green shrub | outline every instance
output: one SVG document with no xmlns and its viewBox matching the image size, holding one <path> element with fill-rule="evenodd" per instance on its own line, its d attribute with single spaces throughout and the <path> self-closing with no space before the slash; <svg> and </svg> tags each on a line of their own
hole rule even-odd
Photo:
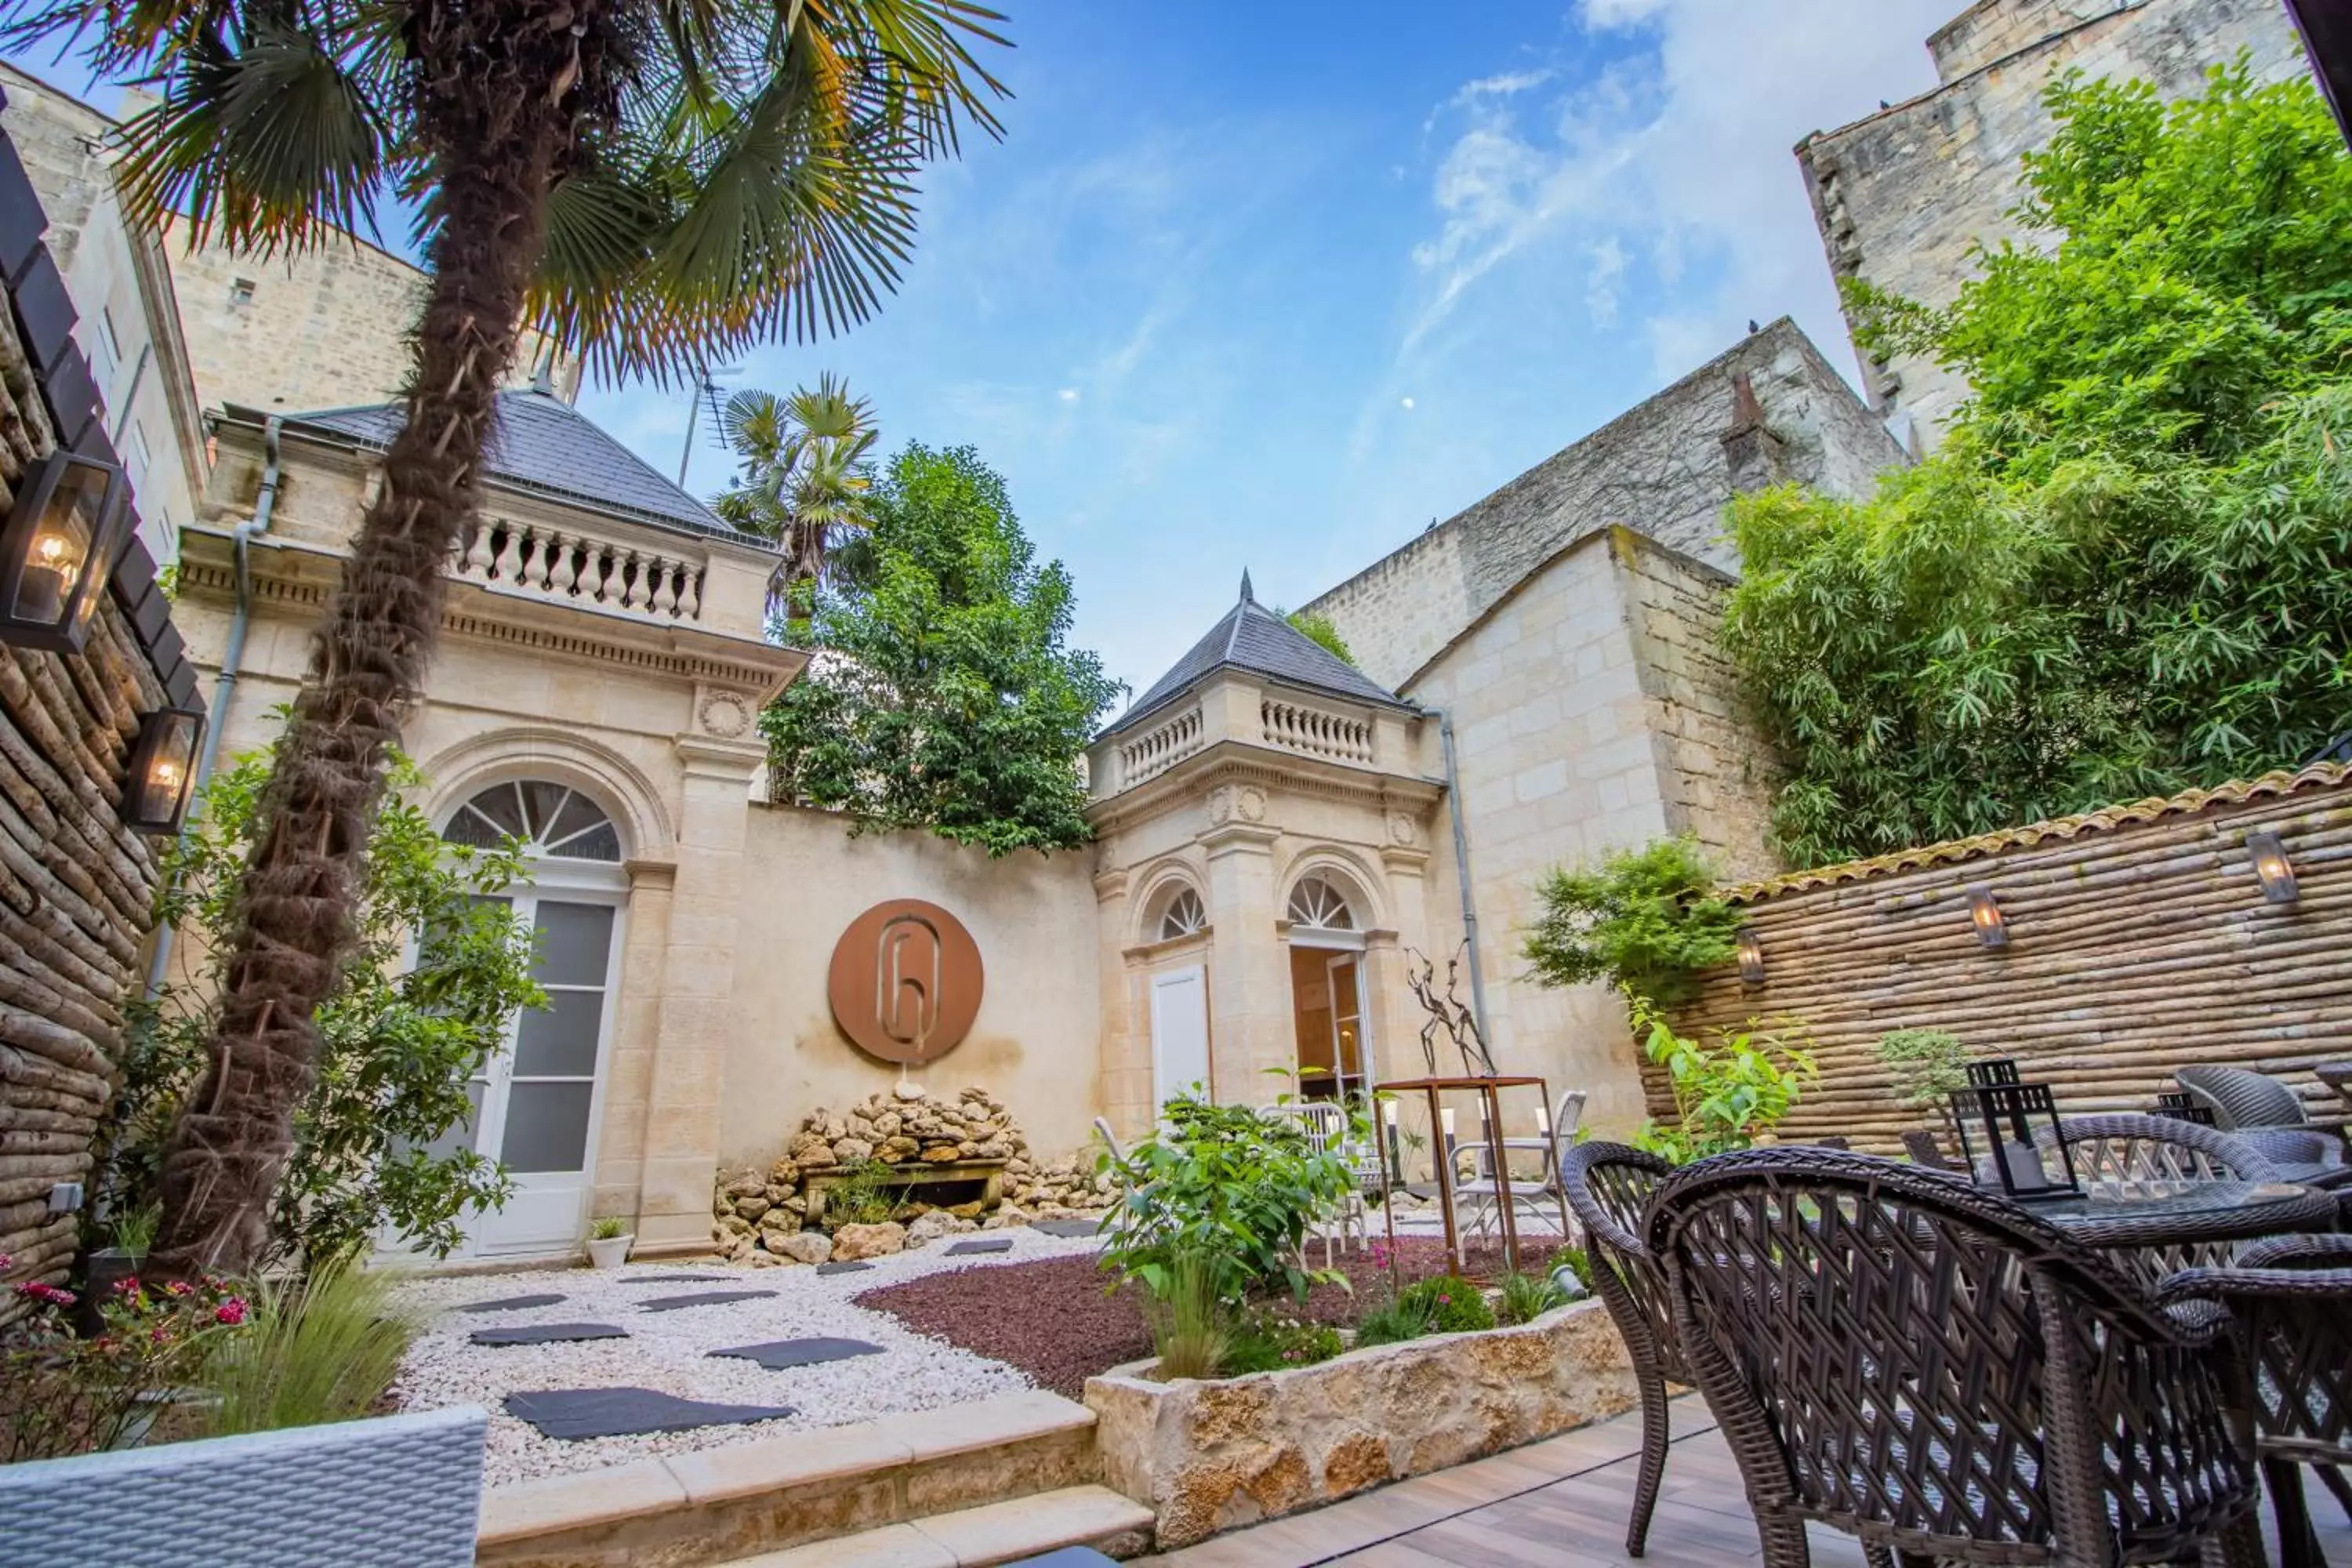
<svg viewBox="0 0 2352 1568">
<path fill-rule="evenodd" d="M 1905 1029 L 1889 1032 L 1878 1040 L 1877 1054 L 1887 1069 L 1895 1099 L 1915 1110 L 1941 1114 L 1948 1111 L 1951 1096 L 1966 1087 L 1969 1052 L 1955 1035 L 1934 1029 Z"/>
<path fill-rule="evenodd" d="M 251 1295 L 245 1331 L 215 1340 L 200 1381 L 220 1401 L 205 1419 L 205 1436 L 225 1436 L 355 1419 L 373 1413 L 389 1390 L 401 1361 L 420 1331 L 419 1321 L 394 1299 L 394 1277 L 341 1262 L 320 1266 L 306 1279 L 266 1285 Z"/>
<path fill-rule="evenodd" d="M 1383 1298 L 1368 1305 L 1359 1315 L 1355 1327 L 1355 1344 L 1360 1347 L 1402 1342 L 1415 1339 L 1429 1331 L 1427 1314 L 1422 1308 L 1397 1298 Z"/>
<path fill-rule="evenodd" d="M 1546 1274 L 1512 1273 L 1504 1276 L 1495 1315 L 1503 1325 L 1525 1324 L 1567 1301 L 1567 1294 Z"/>
<path fill-rule="evenodd" d="M 1717 1152 L 1751 1147 L 1759 1135 L 1775 1127 L 1799 1101 L 1803 1085 L 1819 1075 L 1810 1053 L 1789 1042 L 1802 1037 L 1801 1025 L 1787 1025 L 1780 1033 L 1766 1030 L 1758 1020 L 1738 1030 L 1717 1030 L 1712 1047 L 1678 1035 L 1655 1007 L 1638 996 L 1632 999 L 1633 1020 L 1649 1059 L 1664 1069 L 1677 1110 L 1674 1127 L 1646 1123 L 1634 1141 L 1643 1148 L 1678 1163 Z"/>
<path fill-rule="evenodd" d="M 1695 972 L 1732 958 L 1741 916 L 1713 894 L 1715 877 L 1692 837 L 1659 838 L 1637 849 L 1609 852 L 1597 868 L 1555 868 L 1538 884 L 1539 915 L 1521 951 L 1542 984 L 1559 986 L 1598 981 L 1612 984 L 1631 997 L 1667 1005 L 1686 999 L 1695 988 Z"/>
<path fill-rule="evenodd" d="M 1160 1379 L 1215 1378 L 1223 1371 L 1233 1341 L 1232 1311 L 1217 1289 L 1217 1269 L 1207 1260 L 1196 1255 L 1180 1253 L 1168 1263 L 1164 1290 L 1154 1294 L 1148 1316 L 1153 1331 Z"/>
<path fill-rule="evenodd" d="M 883 1162 L 868 1158 L 847 1163 L 839 1168 L 839 1180 L 827 1184 L 823 1217 L 827 1227 L 888 1222 L 899 1203 L 898 1187 L 890 1180 L 894 1168 Z"/>
<path fill-rule="evenodd" d="M 1340 1335 L 1335 1327 L 1261 1310 L 1245 1315 L 1236 1328 L 1223 1361 L 1223 1372 L 1230 1376 L 1308 1365 L 1330 1359 L 1345 1349 Z"/>
<path fill-rule="evenodd" d="M 1427 1325 L 1426 1332 L 1446 1333 L 1488 1330 L 1496 1327 L 1496 1316 L 1475 1284 L 1455 1276 L 1443 1276 L 1413 1282 L 1400 1292 L 1399 1304 L 1419 1312 Z"/>
<path fill-rule="evenodd" d="M 1189 1094 L 1168 1102 L 1162 1127 L 1113 1168 L 1121 1198 L 1106 1217 L 1103 1266 L 1164 1300 L 1177 1258 L 1197 1259 L 1213 1272 L 1214 1294 L 1221 1300 L 1239 1300 L 1258 1286 L 1282 1284 L 1302 1299 L 1313 1278 L 1303 1266 L 1299 1246 L 1310 1224 L 1332 1213 L 1355 1183 L 1354 1175 L 1335 1152 L 1316 1152 L 1298 1123 L 1244 1106 L 1213 1104 Z"/>
</svg>

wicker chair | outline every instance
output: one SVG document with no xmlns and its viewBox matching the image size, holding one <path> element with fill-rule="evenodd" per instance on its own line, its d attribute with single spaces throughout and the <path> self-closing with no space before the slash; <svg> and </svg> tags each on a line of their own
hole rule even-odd
<svg viewBox="0 0 2352 1568">
<path fill-rule="evenodd" d="M 1902 1132 L 1901 1139 L 1906 1150 L 1914 1163 L 1921 1168 L 1943 1172 L 1957 1172 L 1958 1168 L 1946 1152 L 1936 1134 L 1927 1129 L 1912 1129 Z"/>
<path fill-rule="evenodd" d="M 2263 1563 L 2256 1465 L 2242 1417 L 2231 1415 L 2230 1350 L 2221 1312 L 2169 1315 L 2125 1276 L 2028 1210 L 1953 1176 L 1866 1156 L 1785 1148 L 1718 1155 L 1676 1171 L 1653 1201 L 1645 1238 L 1668 1272 L 1684 1353 L 1738 1458 L 1769 1568 L 1806 1568 L 1809 1520 L 1858 1534 L 1874 1563 L 2053 1563 L 2077 1568 L 2185 1559 L 2245 1568 Z"/>
<path fill-rule="evenodd" d="M 2077 1179 L 2086 1184 L 2120 1181 L 2234 1180 L 2259 1182 L 2280 1180 L 2280 1173 L 2247 1137 L 2175 1119 L 2137 1112 L 2062 1118 L 2056 1138 L 2066 1146 Z M 2112 1263 L 2150 1286 L 2180 1268 L 2229 1264 L 2242 1243 L 2222 1242 L 2157 1248 L 2135 1247 L 2110 1256 Z M 2042 1130 L 2045 1160 L 2053 1161 L 2046 1129 Z"/>
<path fill-rule="evenodd" d="M 2352 1236 L 2294 1236 L 2255 1242 L 2228 1268 L 2188 1271 L 2167 1281 L 2158 1294 L 2166 1300 L 2200 1296 L 2228 1307 L 2256 1384 L 2254 1397 L 2263 1479 L 2276 1514 L 2284 1568 L 2323 1568 L 2324 1559 L 2303 1501 L 2300 1467 L 2312 1465 L 2351 1517 L 2352 1491 L 2337 1467 L 2352 1463 Z"/>
<path fill-rule="evenodd" d="M 1674 1168 L 1660 1157 L 1621 1144 L 1590 1141 L 1570 1149 L 1561 1161 L 1561 1180 L 1567 1202 L 1584 1232 L 1591 1279 L 1626 1344 L 1642 1401 L 1643 1447 L 1634 1501 L 1625 1542 L 1629 1556 L 1643 1556 L 1668 1451 L 1670 1436 L 1665 1383 L 1692 1384 L 1675 1331 L 1665 1279 L 1643 1241 L 1648 1201 Z"/>
<path fill-rule="evenodd" d="M 2299 1127 L 2308 1125 L 2308 1116 L 2300 1096 L 2288 1086 L 2261 1073 L 2230 1066 L 2200 1066 L 2178 1068 L 2173 1076 L 2181 1089 L 2214 1113 L 2216 1125 L 2223 1131 L 2272 1127 Z"/>
</svg>

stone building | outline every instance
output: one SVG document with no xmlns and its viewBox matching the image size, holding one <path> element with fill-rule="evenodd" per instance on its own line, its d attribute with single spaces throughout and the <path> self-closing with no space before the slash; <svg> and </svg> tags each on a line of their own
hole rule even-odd
<svg viewBox="0 0 2352 1568">
<path fill-rule="evenodd" d="M 2148 81 L 2166 98 L 2199 91 L 2210 68 L 2245 53 L 2257 80 L 2280 80 L 2310 69 L 2300 38 L 2278 0 L 1977 0 L 1927 40 L 1939 85 L 1853 123 L 1809 136 L 1796 148 L 1832 272 L 1935 307 L 1949 304 L 1970 272 L 1971 250 L 2021 237 L 2011 215 L 2021 195 L 2021 156 L 2045 144 L 2053 130 L 2042 100 L 2049 83 L 2066 71 Z M 1968 390 L 1954 374 L 1921 356 L 1876 357 L 1862 355 L 1867 398 L 1926 450 Z"/>
</svg>

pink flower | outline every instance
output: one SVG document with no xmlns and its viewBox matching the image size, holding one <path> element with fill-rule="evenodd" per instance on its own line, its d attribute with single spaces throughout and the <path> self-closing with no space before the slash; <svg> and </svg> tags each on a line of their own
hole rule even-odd
<svg viewBox="0 0 2352 1568">
<path fill-rule="evenodd" d="M 173 1279 L 166 1282 L 163 1288 L 165 1293 L 175 1298 L 184 1298 L 193 1292 L 193 1287 L 184 1279 Z"/>
<path fill-rule="evenodd" d="M 216 1322 L 224 1325 L 236 1326 L 244 1322 L 247 1313 L 247 1304 L 241 1298 L 230 1297 L 220 1303 L 215 1310 L 214 1316 Z"/>
<path fill-rule="evenodd" d="M 112 1289 L 116 1293 L 127 1296 L 138 1293 L 142 1288 L 138 1279 L 134 1276 L 125 1278 L 116 1282 Z"/>
<path fill-rule="evenodd" d="M 62 1307 L 73 1305 L 78 1300 L 74 1292 L 37 1280 L 22 1282 L 16 1289 L 21 1295 L 49 1304 Z"/>
</svg>

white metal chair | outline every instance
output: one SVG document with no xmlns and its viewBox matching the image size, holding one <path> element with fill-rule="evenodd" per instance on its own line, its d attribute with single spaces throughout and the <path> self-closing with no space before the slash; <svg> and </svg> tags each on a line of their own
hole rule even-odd
<svg viewBox="0 0 2352 1568">
<path fill-rule="evenodd" d="M 1515 1171 L 1510 1187 L 1513 1211 L 1542 1215 L 1548 1205 L 1557 1214 L 1563 1243 L 1575 1235 L 1562 1179 L 1562 1161 L 1574 1143 L 1589 1094 L 1583 1089 L 1569 1089 L 1559 1096 L 1548 1136 L 1504 1137 L 1499 1142 L 1506 1161 L 1514 1153 L 1539 1154 L 1542 1175 L 1539 1182 L 1524 1182 Z M 1500 1183 L 1495 1178 L 1493 1148 L 1484 1142 L 1458 1145 L 1455 1153 L 1465 1173 L 1454 1184 L 1457 1202 L 1466 1206 L 1468 1222 L 1484 1237 L 1499 1218 Z"/>
<path fill-rule="evenodd" d="M 1316 1226 L 1314 1234 L 1323 1241 L 1327 1269 L 1334 1260 L 1333 1231 L 1337 1230 L 1340 1245 L 1347 1246 L 1351 1236 L 1359 1247 L 1369 1246 L 1370 1226 L 1368 1196 L 1386 1193 L 1387 1171 L 1377 1146 L 1349 1140 L 1348 1112 L 1342 1105 L 1328 1101 L 1302 1101 L 1265 1108 L 1266 1114 L 1297 1121 L 1316 1153 L 1337 1153 L 1356 1175 L 1355 1183 L 1330 1222 Z"/>
</svg>

